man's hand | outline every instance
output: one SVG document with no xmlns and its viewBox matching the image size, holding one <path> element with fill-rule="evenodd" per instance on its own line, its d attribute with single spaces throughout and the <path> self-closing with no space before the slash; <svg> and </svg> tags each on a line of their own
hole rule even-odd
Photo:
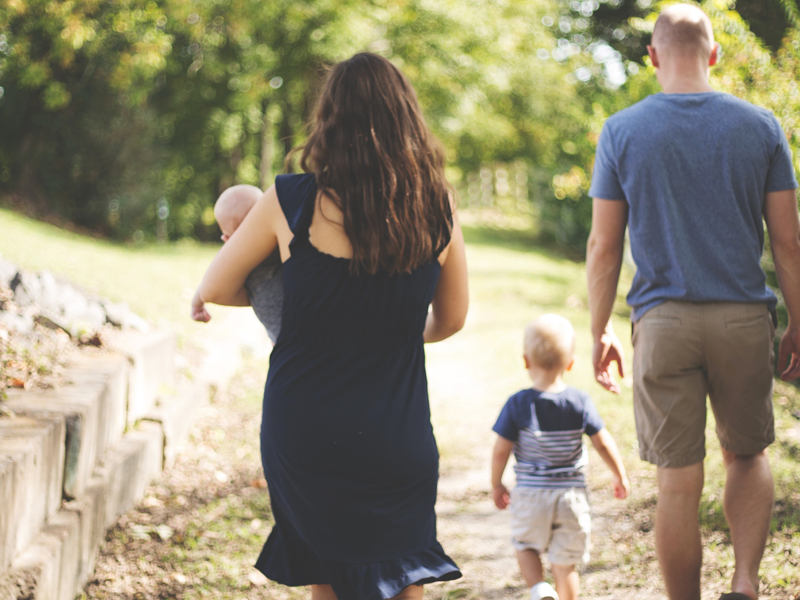
<svg viewBox="0 0 800 600">
<path fill-rule="evenodd" d="M 611 363 L 616 362 L 619 376 L 624 378 L 624 354 L 621 343 L 613 331 L 607 330 L 594 342 L 593 355 L 593 363 L 596 380 L 601 386 L 610 391 L 618 394 L 621 390 L 620 386 L 611 374 Z"/>
<path fill-rule="evenodd" d="M 614 497 L 618 499 L 623 499 L 627 498 L 630 492 L 630 483 L 626 475 L 624 475 L 620 478 L 618 477 L 614 477 Z"/>
<path fill-rule="evenodd" d="M 191 308 L 191 318 L 196 321 L 201 322 L 207 322 L 212 318 L 205 308 L 205 303 L 200 296 L 198 289 L 193 298 Z"/>
<path fill-rule="evenodd" d="M 786 364 L 786 368 L 780 373 L 781 380 L 790 381 L 796 378 L 800 377 L 800 328 L 790 323 L 783 335 L 779 346 L 778 367 L 779 372 Z"/>
<path fill-rule="evenodd" d="M 610 373 L 610 363 L 616 361 L 619 375 L 624 377 L 623 350 L 618 339 L 611 328 L 610 321 L 616 296 L 624 246 L 624 234 L 627 222 L 628 208 L 627 202 L 594 198 L 593 203 L 592 227 L 587 246 L 587 276 L 589 307 L 591 315 L 591 331 L 595 341 L 593 351 L 593 364 L 596 380 L 606 389 L 616 393 L 620 393 L 620 387 Z"/>
<path fill-rule="evenodd" d="M 510 502 L 510 498 L 509 493 L 506 487 L 502 483 L 498 486 L 493 487 L 493 499 L 496 507 L 501 510 L 505 509 L 509 506 Z"/>
</svg>

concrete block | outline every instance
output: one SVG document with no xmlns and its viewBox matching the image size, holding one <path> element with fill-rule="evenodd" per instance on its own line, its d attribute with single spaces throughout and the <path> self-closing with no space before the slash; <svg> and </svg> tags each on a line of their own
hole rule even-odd
<svg viewBox="0 0 800 600">
<path fill-rule="evenodd" d="M 159 389 L 164 385 L 173 386 L 175 382 L 174 358 L 176 347 L 176 338 L 173 331 L 156 331 L 145 333 L 127 330 L 108 333 L 107 342 L 109 346 L 127 358 L 130 364 L 128 387 L 127 422 L 130 426 L 143 417 L 154 407 Z"/>
<path fill-rule="evenodd" d="M 103 517 L 103 530 L 113 525 L 119 516 L 134 506 L 137 501 L 142 498 L 147 487 L 151 482 L 160 476 L 163 463 L 163 433 L 160 424 L 149 422 L 141 422 L 136 430 L 129 431 L 117 445 L 108 451 L 101 466 L 97 469 L 96 474 L 102 481 L 103 490 L 102 497 L 102 504 L 99 508 Z"/>
<path fill-rule="evenodd" d="M 66 427 L 64 418 L 59 415 L 41 416 L 35 419 L 23 416 L 0 419 L 0 504 L 3 508 L 0 512 L 0 573 L 7 568 L 16 553 L 24 549 L 40 531 L 48 518 L 54 515 L 60 506 L 62 490 Z"/>
<path fill-rule="evenodd" d="M 84 383 L 100 383 L 104 385 L 103 397 L 101 402 L 100 423 L 100 429 L 98 439 L 98 457 L 107 448 L 118 442 L 124 434 L 127 418 L 128 368 L 128 362 L 123 356 L 115 354 L 89 355 L 82 353 L 77 353 L 69 358 L 69 367 L 64 377 L 68 382 L 78 385 Z"/>
<path fill-rule="evenodd" d="M 107 483 L 101 476 L 97 475 L 90 480 L 85 494 L 78 500 L 68 503 L 66 508 L 78 512 L 81 518 L 82 536 L 81 561 L 79 570 L 78 585 L 82 588 L 92 575 L 99 550 L 105 539 L 107 529 L 106 525 L 107 497 L 108 488 Z"/>
<path fill-rule="evenodd" d="M 26 600 L 73 600 L 78 588 L 78 572 L 80 557 L 80 521 L 78 515 L 69 511 L 58 511 L 45 528 L 21 554 L 16 557 L 10 570 L 0 577 L 0 599 Z"/>
<path fill-rule="evenodd" d="M 68 498 L 74 498 L 81 494 L 98 460 L 98 453 L 102 451 L 99 440 L 101 426 L 105 425 L 101 417 L 105 384 L 101 382 L 89 382 L 76 385 L 70 385 L 56 390 L 34 391 L 9 390 L 6 406 L 18 414 L 36 418 L 52 414 L 57 414 L 63 417 L 66 425 L 64 474 L 63 479 L 63 494 Z"/>
<path fill-rule="evenodd" d="M 187 438 L 191 427 L 201 408 L 209 404 L 210 388 L 208 382 L 200 380 L 180 384 L 177 389 L 169 392 L 164 391 L 160 394 L 156 408 L 146 416 L 146 420 L 153 421 L 160 423 L 164 434 L 164 454 L 165 466 L 172 465 L 180 446 Z"/>
<path fill-rule="evenodd" d="M 104 538 L 105 530 L 97 517 L 100 511 L 96 496 L 89 487 L 86 493 L 78 499 L 65 503 L 61 511 L 73 515 L 77 522 L 79 543 L 75 553 L 74 563 L 70 566 L 74 575 L 74 580 L 75 589 L 80 589 L 87 583 L 93 571 L 98 552 Z"/>
</svg>

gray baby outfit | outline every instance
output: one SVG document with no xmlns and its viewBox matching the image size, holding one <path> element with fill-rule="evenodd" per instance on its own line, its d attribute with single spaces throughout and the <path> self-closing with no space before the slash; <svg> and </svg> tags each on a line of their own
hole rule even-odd
<svg viewBox="0 0 800 600">
<path fill-rule="evenodd" d="M 282 265 L 279 252 L 275 251 L 254 269 L 247 277 L 245 283 L 245 289 L 255 314 L 265 327 L 269 336 L 274 344 L 277 340 L 281 326 L 283 298 Z"/>
</svg>

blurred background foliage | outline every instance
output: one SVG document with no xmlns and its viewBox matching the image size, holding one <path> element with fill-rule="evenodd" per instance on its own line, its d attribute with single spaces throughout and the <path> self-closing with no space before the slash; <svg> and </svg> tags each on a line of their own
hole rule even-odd
<svg viewBox="0 0 800 600">
<path fill-rule="evenodd" d="M 462 191 L 462 204 L 513 196 L 515 209 L 533 212 L 540 236 L 579 250 L 584 246 L 590 224 L 591 202 L 587 193 L 596 139 L 607 116 L 659 90 L 645 50 L 662 1 L 643 0 L 1 0 L 0 5 L 0 197 L 5 204 L 37 217 L 66 223 L 116 239 L 139 241 L 188 237 L 207 240 L 218 236 L 211 209 L 219 192 L 235 182 L 269 186 L 290 148 L 302 141 L 325 66 L 365 49 L 392 59 L 414 83 L 429 122 L 448 150 L 449 175 Z M 797 0 L 706 0 L 700 4 L 710 15 L 724 55 L 712 72 L 714 86 L 775 111 L 800 162 L 800 31 Z"/>
</svg>

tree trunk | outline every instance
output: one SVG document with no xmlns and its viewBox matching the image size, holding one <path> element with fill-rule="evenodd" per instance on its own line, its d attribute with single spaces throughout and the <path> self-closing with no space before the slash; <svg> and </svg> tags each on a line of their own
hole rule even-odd
<svg viewBox="0 0 800 600">
<path fill-rule="evenodd" d="M 292 127 L 289 122 L 290 120 L 290 109 L 288 102 L 284 102 L 283 117 L 281 121 L 280 132 L 280 137 L 284 147 L 284 157 L 287 157 L 293 148 L 294 142 L 294 137 Z M 287 173 L 292 173 L 294 170 L 294 165 L 287 163 L 285 166 Z"/>
<path fill-rule="evenodd" d="M 275 137 L 274 124 L 270 116 L 270 103 L 265 100 L 262 104 L 263 120 L 262 141 L 260 167 L 260 179 L 261 189 L 265 190 L 272 185 L 273 177 L 272 169 L 275 157 Z"/>
</svg>

